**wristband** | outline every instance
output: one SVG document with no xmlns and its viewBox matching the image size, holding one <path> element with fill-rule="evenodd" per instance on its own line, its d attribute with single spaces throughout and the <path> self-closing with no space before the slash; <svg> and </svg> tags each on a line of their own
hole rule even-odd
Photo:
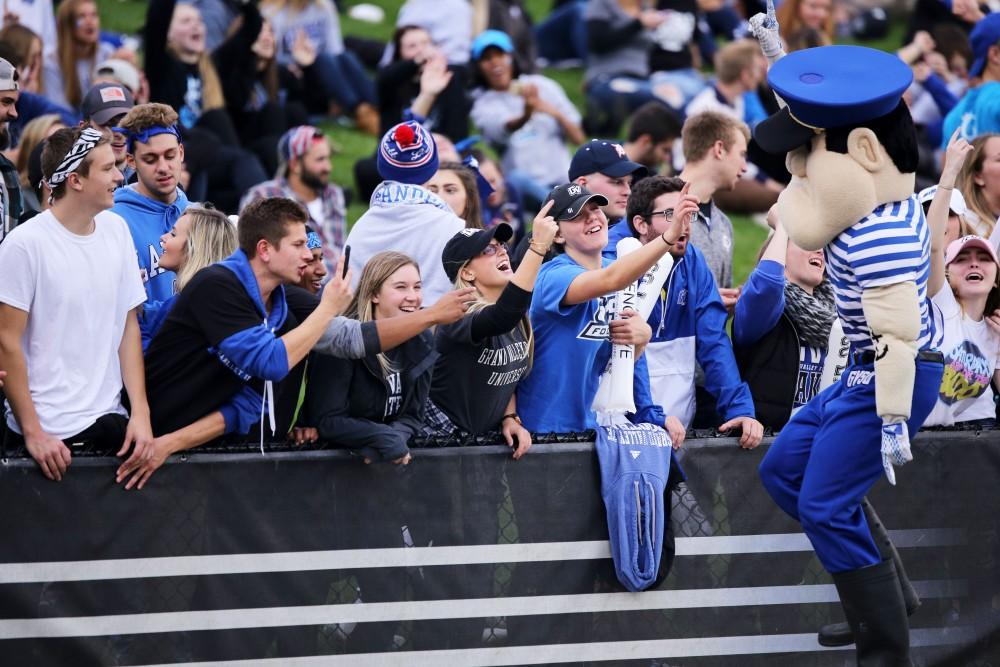
<svg viewBox="0 0 1000 667">
<path fill-rule="evenodd" d="M 661 235 L 660 239 L 664 241 L 664 243 L 670 247 L 673 247 L 675 244 L 666 240 L 665 236 L 665 232 Z"/>
<path fill-rule="evenodd" d="M 511 414 L 504 415 L 500 423 L 508 419 L 513 419 L 518 425 L 522 425 L 522 422 L 519 416 L 515 413 L 509 413 Z"/>
<path fill-rule="evenodd" d="M 538 250 L 534 247 L 530 245 L 529 246 L 529 250 L 535 253 L 541 257 L 543 258 L 545 257 L 545 253 Z"/>
</svg>

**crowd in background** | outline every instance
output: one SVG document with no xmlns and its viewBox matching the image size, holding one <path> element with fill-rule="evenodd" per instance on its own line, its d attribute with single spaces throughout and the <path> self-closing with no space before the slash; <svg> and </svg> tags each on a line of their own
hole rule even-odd
<svg viewBox="0 0 1000 667">
<path fill-rule="evenodd" d="M 329 0 L 150 0 L 144 27 L 137 35 L 108 34 L 93 0 L 7 2 L 0 35 L 0 122 L 4 123 L 0 239 L 0 366 L 5 374 L 7 447 L 25 446 L 49 478 L 62 478 L 78 443 L 113 443 L 125 459 L 117 480 L 140 487 L 169 455 L 223 437 L 321 439 L 349 448 L 367 462 L 408 463 L 414 437 L 497 433 L 520 458 L 536 433 L 586 431 L 597 424 L 591 405 L 614 343 L 636 346 L 632 421 L 662 426 L 678 448 L 691 427 L 733 433 L 750 449 L 837 378 L 850 363 L 822 251 L 808 252 L 790 242 L 773 205 L 790 177 L 783 159 L 763 153 L 752 139 L 752 127 L 777 109 L 760 47 L 748 34 L 747 17 L 764 9 L 752 0 L 563 0 L 535 25 L 520 0 L 407 0 L 387 44 L 343 34 L 338 7 Z M 929 426 L 995 426 L 1000 375 L 1000 231 L 1000 18 L 970 1 L 917 0 L 897 56 L 912 67 L 915 81 L 904 96 L 918 129 L 921 157 L 912 204 L 923 206 L 933 233 L 930 290 L 947 371 Z M 783 0 L 777 13 L 787 51 L 885 35 L 887 14 L 842 0 Z M 334 153 L 321 125 L 342 122 L 379 138 L 374 153 L 352 164 L 354 183 L 331 183 Z M 649 320 L 612 310 L 612 296 L 665 259 L 673 265 Z M 736 239 L 728 213 L 752 213 L 772 230 L 745 285 L 736 284 L 732 268 Z M 583 107 L 551 76 L 553 67 L 583 67 Z M 352 226 L 346 216 L 350 196 L 369 205 Z M 616 243 L 630 236 L 642 247 L 619 258 Z"/>
</svg>

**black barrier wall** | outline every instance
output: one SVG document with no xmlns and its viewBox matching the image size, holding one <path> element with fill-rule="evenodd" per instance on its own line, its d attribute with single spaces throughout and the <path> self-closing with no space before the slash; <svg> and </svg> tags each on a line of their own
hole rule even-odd
<svg viewBox="0 0 1000 667">
<path fill-rule="evenodd" d="M 30 459 L 7 459 L 0 467 L 0 662 L 4 665 L 143 665 L 235 661 L 234 665 L 486 665 L 559 664 L 817 666 L 853 664 L 853 651 L 822 649 L 814 639 L 818 626 L 841 618 L 837 594 L 796 524 L 777 510 L 757 481 L 756 468 L 767 445 L 749 453 L 724 439 L 685 442 L 682 462 L 689 478 L 671 496 L 676 555 L 669 578 L 655 591 L 624 593 L 612 569 L 592 444 L 537 445 L 522 461 L 512 461 L 505 446 L 418 450 L 410 467 L 366 466 L 338 451 L 255 454 L 202 454 L 169 461 L 140 493 L 114 485 L 115 460 L 76 458 L 62 483 L 47 482 Z M 1000 432 L 920 434 L 915 445 L 915 461 L 898 472 L 899 487 L 879 483 L 869 496 L 892 533 L 924 603 L 911 620 L 915 665 L 996 665 L 1000 655 L 1000 522 L 996 489 L 1000 474 Z"/>
</svg>

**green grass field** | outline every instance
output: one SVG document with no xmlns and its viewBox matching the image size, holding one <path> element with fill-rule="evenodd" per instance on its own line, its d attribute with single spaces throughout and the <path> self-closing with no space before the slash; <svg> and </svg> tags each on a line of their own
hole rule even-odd
<svg viewBox="0 0 1000 667">
<path fill-rule="evenodd" d="M 376 144 L 374 138 L 333 122 L 323 123 L 323 129 L 327 132 L 337 149 L 331 179 L 338 184 L 353 188 L 353 165 L 359 159 L 373 154 Z M 735 235 L 734 268 L 734 281 L 740 285 L 755 265 L 757 252 L 767 233 L 747 216 L 732 216 Z M 144 24 L 146 3 L 139 0 L 98 0 L 103 29 L 134 33 Z M 386 40 L 391 37 L 395 17 L 404 0 L 374 0 L 385 11 L 386 17 L 382 24 L 371 24 L 357 21 L 341 15 L 343 34 Z M 583 98 L 581 69 L 556 70 L 550 69 L 543 73 L 561 84 L 571 100 L 582 110 Z M 887 38 L 866 45 L 892 51 L 899 46 L 904 28 L 902 22 L 895 21 Z M 544 17 L 551 7 L 551 0 L 526 0 L 525 7 L 536 21 Z M 348 210 L 348 223 L 353 224 L 367 208 L 367 203 L 354 200 Z M 358 4 L 352 0 L 346 0 L 345 5 Z"/>
</svg>

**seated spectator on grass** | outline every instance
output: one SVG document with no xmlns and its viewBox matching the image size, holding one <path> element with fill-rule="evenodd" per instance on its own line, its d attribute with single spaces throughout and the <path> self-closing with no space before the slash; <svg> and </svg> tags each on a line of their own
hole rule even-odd
<svg viewBox="0 0 1000 667">
<path fill-rule="evenodd" d="M 147 348 L 173 306 L 177 296 L 197 273 L 204 268 L 222 261 L 234 253 L 237 248 L 237 234 L 234 226 L 223 213 L 206 204 L 205 206 L 189 205 L 172 228 L 161 236 L 159 266 L 176 276 L 173 285 L 175 293 L 162 301 L 148 300 L 143 308 L 140 324 L 144 352 Z"/>
<path fill-rule="evenodd" d="M 500 430 L 517 460 L 531 447 L 531 436 L 521 425 L 515 394 L 518 383 L 531 371 L 533 338 L 528 312 L 538 271 L 558 229 L 554 217 L 547 215 L 550 204 L 534 219 L 532 246 L 516 271 L 512 271 L 506 243 L 513 238 L 513 228 L 503 223 L 484 231 L 463 230 L 449 241 L 442 258 L 446 271 L 458 287 L 475 287 L 477 300 L 466 317 L 436 331 L 435 345 L 440 356 L 435 367 L 426 418 L 430 430 L 436 435 L 477 434 Z"/>
<path fill-rule="evenodd" d="M 691 116 L 704 111 L 717 111 L 730 114 L 740 121 L 748 121 L 744 98 L 746 94 L 754 92 L 766 76 L 767 63 L 756 40 L 745 39 L 726 44 L 715 54 L 715 78 L 711 85 L 693 98 L 685 107 L 685 115 Z"/>
<path fill-rule="evenodd" d="M 968 141 L 972 144 L 972 150 L 965 162 L 956 184 L 963 196 L 968 208 L 964 219 L 973 233 L 983 237 L 990 237 L 1000 216 L 1000 133 L 987 133 Z"/>
<path fill-rule="evenodd" d="M 835 0 L 784 0 L 778 7 L 776 14 L 782 37 L 787 41 L 803 27 L 815 30 L 820 33 L 827 44 L 832 44 L 835 37 Z"/>
<path fill-rule="evenodd" d="M 181 142 L 176 124 L 178 119 L 176 112 L 165 104 L 151 103 L 135 107 L 122 119 L 120 127 L 128 134 L 127 149 L 129 166 L 135 170 L 137 178 L 134 184 L 121 188 L 115 194 L 115 204 L 112 210 L 126 220 L 132 236 L 144 285 L 150 301 L 165 301 L 175 293 L 175 273 L 160 266 L 161 237 L 172 229 L 190 203 L 178 184 L 184 159 L 184 146 Z"/>
<path fill-rule="evenodd" d="M 407 111 L 431 131 L 445 134 L 453 141 L 459 141 L 468 135 L 469 104 L 466 98 L 467 69 L 460 65 L 449 65 L 445 54 L 433 43 L 426 29 L 414 25 L 405 25 L 396 29 L 393 38 L 393 57 L 390 63 L 379 70 L 376 80 L 382 133 L 405 119 L 404 115 Z"/>
<path fill-rule="evenodd" d="M 614 227 L 624 218 L 632 184 L 636 178 L 646 175 L 646 168 L 628 158 L 623 146 L 619 144 L 600 140 L 592 140 L 579 147 L 573 157 L 569 171 L 570 180 L 584 187 L 608 201 L 602 209 L 610 227 Z"/>
<path fill-rule="evenodd" d="M 939 185 L 931 202 L 927 218 L 931 240 L 931 259 L 928 292 L 932 300 L 936 328 L 942 337 L 940 348 L 944 355 L 944 374 L 935 407 L 923 425 L 949 426 L 959 423 L 994 426 L 996 422 L 996 405 L 991 385 L 1000 391 L 1000 269 L 996 249 L 992 243 L 976 235 L 964 236 L 945 245 L 944 241 L 952 190 L 965 160 L 973 150 L 963 138 L 953 136 L 949 145 Z"/>
<path fill-rule="evenodd" d="M 91 87 L 97 65 L 110 57 L 115 50 L 110 44 L 100 41 L 100 19 L 96 3 L 92 0 L 65 0 L 59 4 L 56 16 L 57 28 L 57 46 L 53 55 L 46 60 L 44 68 L 44 93 L 52 102 L 73 109 L 79 108 L 86 93 Z"/>
<path fill-rule="evenodd" d="M 432 305 L 452 287 L 441 265 L 441 254 L 447 241 L 466 224 L 455 214 L 446 202 L 423 186 L 437 173 L 439 163 L 435 142 L 430 133 L 417 123 L 411 121 L 395 126 L 381 140 L 377 157 L 379 174 L 384 179 L 372 196 L 369 208 L 353 226 L 345 243 L 352 247 L 351 266 L 358 275 L 371 257 L 387 248 L 393 248 L 408 255 L 423 268 L 423 301 Z"/>
<path fill-rule="evenodd" d="M 566 0 L 553 3 L 552 11 L 535 26 L 535 40 L 538 48 L 539 64 L 560 67 L 571 65 L 577 66 L 585 62 L 588 57 L 588 48 L 587 29 L 584 16 L 587 0 Z"/>
<path fill-rule="evenodd" d="M 609 322 L 610 301 L 619 290 L 642 277 L 677 241 L 670 234 L 614 262 L 601 258 L 608 241 L 607 219 L 600 207 L 608 205 L 608 200 L 575 183 L 567 183 L 554 189 L 548 199 L 554 202 L 548 212 L 559 225 L 554 241 L 558 255 L 543 265 L 535 282 L 530 315 L 535 340 L 533 370 L 517 387 L 517 405 L 525 428 L 534 433 L 557 432 L 578 432 L 596 427 L 596 417 L 591 408 L 599 383 L 599 377 L 606 367 L 612 343 L 643 345 L 649 340 L 650 327 L 638 317 L 631 316 Z"/>
<path fill-rule="evenodd" d="M 410 461 L 408 440 L 422 431 L 424 404 L 428 396 L 435 357 L 432 334 L 426 331 L 391 350 L 357 359 L 340 359 L 327 355 L 315 355 L 312 361 L 306 403 L 306 423 L 317 428 L 320 438 L 348 448 L 362 457 L 365 462 L 384 461 L 405 465 Z M 404 253 L 385 251 L 374 255 L 365 265 L 356 293 L 347 310 L 347 316 L 362 322 L 383 320 L 418 311 L 422 304 L 420 268 Z"/>
<path fill-rule="evenodd" d="M 440 162 L 437 173 L 424 185 L 427 189 L 437 195 L 447 203 L 453 212 L 463 220 L 467 228 L 482 229 L 483 225 L 481 211 L 481 205 L 476 177 L 470 168 L 459 162 Z"/>
<path fill-rule="evenodd" d="M 469 62 L 470 46 L 472 42 L 472 8 L 468 0 L 407 0 L 400 9 L 396 21 L 396 26 L 416 25 L 427 30 L 433 42 L 442 50 L 450 64 L 464 65 Z"/>
<path fill-rule="evenodd" d="M 705 21 L 704 5 L 721 7 L 722 3 L 703 3 L 696 0 L 658 0 L 654 5 L 666 19 L 656 27 L 652 34 L 653 47 L 649 55 L 649 66 L 651 73 L 651 80 L 659 92 L 659 96 L 677 111 L 681 111 L 688 102 L 706 86 L 705 77 L 700 71 L 702 60 L 711 61 L 715 44 L 710 33 L 711 25 Z M 725 39 L 733 39 L 730 34 Z M 712 48 L 706 49 L 706 43 Z"/>
<path fill-rule="evenodd" d="M 587 128 L 590 133 L 608 136 L 617 135 L 619 127 L 627 115 L 643 104 L 658 98 L 657 92 L 649 79 L 649 52 L 652 46 L 652 32 L 667 19 L 664 13 L 651 9 L 644 9 L 640 3 L 627 0 L 589 0 L 584 11 L 588 46 L 588 54 L 584 83 L 587 99 Z M 665 104 L 681 105 L 684 99 L 660 97 Z"/>
<path fill-rule="evenodd" d="M 321 110 L 335 117 L 343 113 L 353 117 L 359 130 L 375 136 L 380 131 L 374 84 L 355 54 L 345 48 L 336 8 L 331 0 L 265 0 L 260 9 L 270 23 L 278 46 L 277 57 L 278 63 L 286 67 L 294 63 L 292 49 L 299 34 L 304 33 L 316 50 L 316 65 L 320 89 L 313 91 L 314 104 L 322 100 L 326 107 Z"/>
<path fill-rule="evenodd" d="M 615 227 L 608 245 L 612 247 L 622 238 L 632 234 L 645 245 L 660 248 L 668 233 L 672 235 L 669 251 L 675 263 L 648 321 L 653 329 L 653 336 L 645 350 L 653 402 L 662 406 L 664 413 L 680 422 L 665 424 L 672 437 L 679 428 L 688 429 L 696 415 L 696 363 L 704 369 L 706 394 L 713 399 L 720 423 L 711 424 L 721 431 L 742 430 L 740 445 L 751 449 L 760 442 L 764 429 L 755 418 L 753 401 L 747 384 L 741 380 L 730 340 L 726 334 L 727 315 L 708 264 L 701 251 L 690 243 L 689 233 L 696 222 L 678 229 L 674 218 L 694 214 L 688 211 L 698 198 L 687 194 L 697 187 L 676 178 L 653 176 L 640 181 L 629 200 L 626 224 Z"/>
<path fill-rule="evenodd" d="M 830 347 L 830 334 L 836 319 L 836 311 L 832 288 L 825 278 L 825 260 L 823 251 L 804 251 L 792 242 L 776 217 L 776 209 L 772 208 L 768 219 L 775 227 L 757 266 L 750 275 L 736 305 L 733 326 L 733 344 L 742 377 L 750 387 L 757 417 L 764 426 L 776 432 L 783 428 L 793 414 L 826 387 L 822 382 L 824 366 L 840 353 Z"/>
<path fill-rule="evenodd" d="M 332 271 L 343 246 L 346 235 L 346 206 L 343 190 L 337 185 L 329 182 L 332 169 L 330 144 L 322 131 L 312 126 L 305 125 L 293 128 L 284 133 L 278 144 L 278 155 L 279 165 L 277 178 L 257 185 L 244 194 L 240 203 L 241 211 L 256 200 L 269 197 L 286 197 L 300 203 L 309 213 L 309 225 L 319 236 L 323 246 L 324 257 L 327 273 Z"/>
<path fill-rule="evenodd" d="M 624 147 L 628 159 L 646 167 L 649 174 L 656 174 L 665 169 L 672 173 L 672 156 L 674 143 L 680 138 L 682 123 L 678 114 L 659 102 L 648 102 L 636 110 L 627 120 L 627 132 Z"/>
<path fill-rule="evenodd" d="M 323 258 L 323 244 L 318 234 L 311 229 L 307 229 L 307 246 L 310 250 L 312 254 L 312 258 L 307 264 L 300 281 L 299 286 L 314 295 L 318 295 L 322 288 L 324 278 L 328 275 Z"/>
<path fill-rule="evenodd" d="M 681 180 L 692 183 L 690 193 L 699 200 L 699 213 L 692 222 L 690 242 L 703 254 L 718 287 L 725 307 L 732 309 L 740 292 L 732 287 L 733 227 L 728 217 L 714 202 L 713 197 L 719 192 L 733 190 L 747 168 L 746 153 L 750 132 L 746 124 L 730 115 L 709 111 L 690 117 L 685 121 L 682 131 L 683 150 L 686 163 L 680 175 Z"/>
<path fill-rule="evenodd" d="M 119 175 L 107 135 L 88 128 L 63 128 L 48 138 L 42 160 L 45 177 L 53 191 L 53 207 L 13 231 L 0 246 L 0 365 L 7 373 L 4 390 L 7 397 L 7 445 L 11 450 L 23 444 L 49 480 L 61 480 L 72 460 L 72 448 L 84 444 L 116 451 L 120 457 L 132 450 L 128 465 L 145 461 L 152 439 L 143 370 L 140 335 L 136 312 L 146 298 L 135 266 L 134 251 L 125 221 L 109 211 Z M 124 408 L 121 398 L 123 384 L 131 407 L 131 418 Z M 65 271 L 73 266 L 71 280 Z"/>
<path fill-rule="evenodd" d="M 32 31 L 41 41 L 44 50 L 43 57 L 47 57 L 55 52 L 58 41 L 53 0 L 8 0 L 4 10 L 4 26 L 20 25 Z"/>
<path fill-rule="evenodd" d="M 509 37 L 502 32 L 489 30 L 477 36 L 472 48 L 476 88 L 471 115 L 472 123 L 502 157 L 502 164 L 506 179 L 514 184 L 527 201 L 541 202 L 554 185 L 564 181 L 569 168 L 570 156 L 565 143 L 581 144 L 585 139 L 579 113 L 556 82 L 539 75 L 520 75 L 512 57 L 513 46 Z"/>
<path fill-rule="evenodd" d="M 232 119 L 227 112 L 220 74 L 238 69 L 240 63 L 253 58 L 252 46 L 261 29 L 261 18 L 254 2 L 241 4 L 241 26 L 221 46 L 211 53 L 206 50 L 205 28 L 198 10 L 192 5 L 171 0 L 150 0 L 144 34 L 144 62 L 149 83 L 151 100 L 167 104 L 178 112 L 179 128 L 187 146 L 186 165 L 191 175 L 191 184 L 186 190 L 194 200 L 207 199 L 208 192 L 222 211 L 236 212 L 240 195 L 249 188 L 268 179 L 261 164 L 253 154 L 241 147 Z"/>
<path fill-rule="evenodd" d="M 129 164 L 128 155 L 127 136 L 121 131 L 120 124 L 125 115 L 134 108 L 134 100 L 130 91 L 120 84 L 105 82 L 95 84 L 85 95 L 81 108 L 84 124 L 99 130 L 108 129 L 111 133 L 111 144 L 116 160 L 116 166 L 123 175 L 123 184 L 129 183 L 135 173 L 135 169 Z"/>
</svg>

